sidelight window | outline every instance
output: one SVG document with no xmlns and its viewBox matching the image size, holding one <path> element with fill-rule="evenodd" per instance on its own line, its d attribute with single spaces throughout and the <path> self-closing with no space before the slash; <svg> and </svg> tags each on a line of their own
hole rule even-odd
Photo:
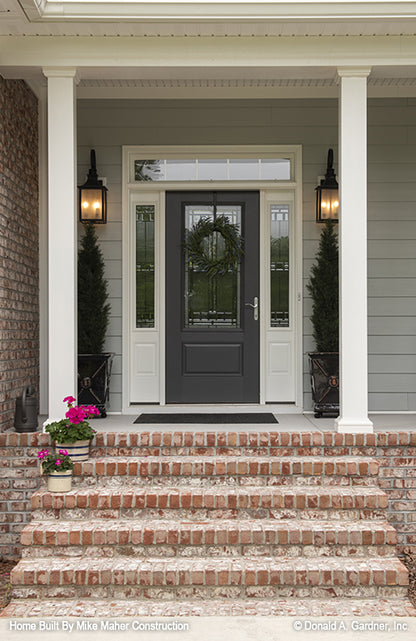
<svg viewBox="0 0 416 641">
<path fill-rule="evenodd" d="M 155 205 L 136 205 L 136 328 L 154 327 L 155 321 L 155 209 Z"/>
<path fill-rule="evenodd" d="M 289 327 L 289 208 L 289 204 L 271 204 L 270 209 L 270 273 L 271 327 Z"/>
</svg>

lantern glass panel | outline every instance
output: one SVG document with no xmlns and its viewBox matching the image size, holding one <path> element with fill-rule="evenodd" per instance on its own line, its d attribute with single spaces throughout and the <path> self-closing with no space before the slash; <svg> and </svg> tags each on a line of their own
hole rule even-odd
<svg viewBox="0 0 416 641">
<path fill-rule="evenodd" d="M 338 219 L 339 209 L 339 200 L 338 189 L 334 189 L 322 188 L 320 196 L 320 216 L 321 220 L 333 219 L 334 220 Z"/>
<path fill-rule="evenodd" d="M 81 200 L 80 207 L 81 205 L 81 212 L 82 220 L 87 221 L 94 221 L 101 220 L 103 215 L 102 209 L 103 203 L 103 194 L 101 189 L 82 189 L 80 196 Z"/>
</svg>

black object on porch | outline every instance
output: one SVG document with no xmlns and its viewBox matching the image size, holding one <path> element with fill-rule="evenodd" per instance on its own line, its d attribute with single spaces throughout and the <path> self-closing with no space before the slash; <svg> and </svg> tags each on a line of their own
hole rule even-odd
<svg viewBox="0 0 416 641">
<path fill-rule="evenodd" d="M 78 405 L 95 405 L 100 411 L 101 418 L 106 418 L 106 403 L 109 397 L 109 393 L 113 353 L 105 353 L 101 354 L 78 354 Z"/>
<path fill-rule="evenodd" d="M 339 412 L 339 352 L 316 352 L 309 354 L 310 373 L 312 393 L 312 398 L 314 402 L 314 413 L 316 418 L 320 418 L 325 414 L 333 414 L 338 416 Z"/>
<path fill-rule="evenodd" d="M 181 424 L 239 424 L 262 424 L 279 423 L 272 413 L 160 413 L 156 414 L 144 413 L 138 416 L 134 423 L 161 424 Z"/>
</svg>

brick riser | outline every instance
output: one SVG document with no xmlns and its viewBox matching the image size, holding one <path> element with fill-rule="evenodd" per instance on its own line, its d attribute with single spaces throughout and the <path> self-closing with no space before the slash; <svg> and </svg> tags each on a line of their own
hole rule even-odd
<svg viewBox="0 0 416 641">
<path fill-rule="evenodd" d="M 248 557 L 239 559 L 212 558 L 208 559 L 185 558 L 181 559 L 117 559 L 116 564 L 112 559 L 77 560 L 76 564 L 71 560 L 43 559 L 40 565 L 32 559 L 23 560 L 14 571 L 13 582 L 22 587 L 14 590 L 14 596 L 26 598 L 94 598 L 139 599 L 143 598 L 166 599 L 247 598 L 279 598 L 378 597 L 406 597 L 407 573 L 403 565 L 396 559 L 378 559 L 374 561 L 363 559 L 325 559 L 324 567 L 321 559 L 291 559 L 289 565 L 287 559 L 261 558 Z"/>
<path fill-rule="evenodd" d="M 360 522 L 346 530 L 344 525 L 322 521 L 312 523 L 307 521 L 286 522 L 266 521 L 257 522 L 243 521 L 224 521 L 199 524 L 158 520 L 141 523 L 125 521 L 115 523 L 82 521 L 78 523 L 70 522 L 34 522 L 22 533 L 23 553 L 25 558 L 51 556 L 55 551 L 59 556 L 80 557 L 99 557 L 169 556 L 273 556 L 277 557 L 322 556 L 366 557 L 393 556 L 397 538 L 396 531 L 386 523 Z"/>
<path fill-rule="evenodd" d="M 42 488 L 32 496 L 33 522 L 22 531 L 24 557 L 12 574 L 14 600 L 5 613 L 21 612 L 20 616 L 42 616 L 44 602 L 66 603 L 66 609 L 55 609 L 55 614 L 82 607 L 77 616 L 97 615 L 100 600 L 110 599 L 121 615 L 154 614 L 159 602 L 162 614 L 174 616 L 178 613 L 176 601 L 183 606 L 179 613 L 221 614 L 296 614 L 309 609 L 301 603 L 324 602 L 322 614 L 360 613 L 354 599 L 368 599 L 365 614 L 416 615 L 406 600 L 408 573 L 394 554 L 397 533 L 386 522 L 387 497 L 377 486 L 378 462 L 364 456 L 271 456 L 261 448 L 266 438 L 238 433 L 192 434 L 183 433 L 137 434 L 125 439 L 133 447 L 122 452 L 123 438 L 118 437 L 119 456 L 94 457 L 76 465 L 75 473 L 81 475 L 71 493 L 53 495 Z M 152 456 L 138 457 L 133 444 L 140 440 L 140 446 L 154 448 Z M 248 457 L 235 449 L 252 445 L 261 449 Z M 189 448 L 180 457 L 171 447 Z M 202 448 L 198 455 L 188 455 L 192 447 Z M 111 445 L 111 435 L 106 435 L 107 445 Z M 269 450 L 272 435 L 267 434 Z"/>
<path fill-rule="evenodd" d="M 318 457 L 286 457 L 264 456 L 245 457 L 237 456 L 233 453 L 228 456 L 187 456 L 171 455 L 139 457 L 134 456 L 93 458 L 85 462 L 75 464 L 74 470 L 75 484 L 79 476 L 89 484 L 97 483 L 104 484 L 116 481 L 121 484 L 134 478 L 137 483 L 150 484 L 161 483 L 165 485 L 183 483 L 230 483 L 231 478 L 236 484 L 249 482 L 251 484 L 268 485 L 279 484 L 282 478 L 294 484 L 304 484 L 305 480 L 318 484 L 324 483 L 345 485 L 349 482 L 367 485 L 369 480 L 377 477 L 379 467 L 375 460 L 364 457 L 334 457 L 330 458 Z"/>
<path fill-rule="evenodd" d="M 109 510 L 109 516 L 121 516 L 131 510 L 131 516 L 136 518 L 144 509 L 169 510 L 233 510 L 242 514 L 247 510 L 294 510 L 297 515 L 303 514 L 303 510 L 361 510 L 369 513 L 383 516 L 388 503 L 387 497 L 382 490 L 372 487 L 357 487 L 345 489 L 337 487 L 301 487 L 295 486 L 290 488 L 274 487 L 243 487 L 237 488 L 228 486 L 196 488 L 183 487 L 145 488 L 132 485 L 125 485 L 121 488 L 91 487 L 79 485 L 79 489 L 73 490 L 65 494 L 52 494 L 46 490 L 40 490 L 33 495 L 31 505 L 36 520 L 37 510 L 52 510 L 55 516 L 66 518 L 82 518 L 82 514 L 88 515 L 90 510 Z M 263 511 L 261 518 L 268 518 Z M 277 512 L 275 518 L 280 518 Z"/>
<path fill-rule="evenodd" d="M 122 489 L 80 487 L 65 494 L 52 494 L 45 490 L 41 490 L 34 494 L 31 501 L 34 520 L 51 519 L 75 520 L 105 518 L 110 519 L 185 518 L 195 521 L 209 519 L 286 519 L 290 518 L 311 519 L 346 519 L 350 520 L 365 519 L 384 519 L 387 502 L 387 496 L 378 488 L 360 487 L 348 488 L 348 492 L 338 487 L 319 488 L 303 487 L 284 488 L 280 487 L 245 487 L 237 488 L 224 486 L 190 489 L 186 487 L 168 488 L 145 488 L 125 485 Z"/>
<path fill-rule="evenodd" d="M 390 616 L 403 617 L 416 615 L 416 610 L 407 599 L 367 599 L 363 598 L 333 599 L 289 599 L 275 600 L 223 600 L 192 601 L 126 600 L 118 601 L 114 599 L 78 600 L 58 599 L 38 601 L 30 599 L 15 601 L 7 607 L 7 616 L 12 618 L 41 617 L 69 617 L 82 618 L 95 617 L 99 619 L 126 617 L 142 617 L 155 616 L 176 617 L 203 616 L 257 616 L 352 617 L 381 617 Z M 0 616 L 5 616 L 4 611 Z"/>
</svg>

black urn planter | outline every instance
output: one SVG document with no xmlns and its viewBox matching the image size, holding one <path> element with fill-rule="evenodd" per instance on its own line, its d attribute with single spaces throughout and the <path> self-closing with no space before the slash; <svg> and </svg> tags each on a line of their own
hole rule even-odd
<svg viewBox="0 0 416 641">
<path fill-rule="evenodd" d="M 316 352 L 314 353 L 309 353 L 309 360 L 311 383 L 312 393 L 312 397 L 314 404 L 314 413 L 316 418 L 320 418 L 325 414 L 339 415 L 339 352 Z"/>
<path fill-rule="evenodd" d="M 106 405 L 109 398 L 110 383 L 112 364 L 114 353 L 105 353 L 101 354 L 78 354 L 78 405 L 94 405 L 99 409 L 101 418 L 106 418 Z"/>
</svg>

